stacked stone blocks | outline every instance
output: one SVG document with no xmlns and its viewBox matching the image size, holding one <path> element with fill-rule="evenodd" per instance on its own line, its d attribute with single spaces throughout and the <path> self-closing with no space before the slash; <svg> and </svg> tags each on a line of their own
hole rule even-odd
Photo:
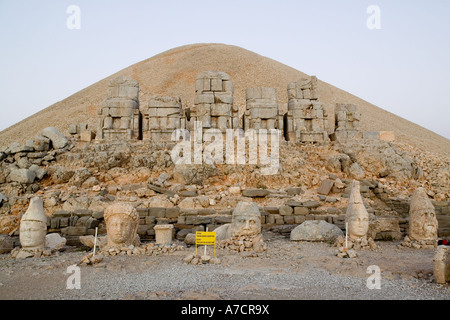
<svg viewBox="0 0 450 320">
<path fill-rule="evenodd" d="M 288 85 L 288 111 L 285 116 L 286 130 L 286 139 L 289 141 L 312 142 L 319 142 L 328 141 L 328 116 L 322 104 L 318 100 L 317 78 L 313 76 L 309 78 L 303 78 Z"/>
<path fill-rule="evenodd" d="M 148 107 L 143 110 L 143 115 L 142 132 L 143 140 L 160 141 L 171 141 L 173 131 L 177 129 L 185 129 L 185 119 L 182 115 L 182 108 L 181 99 L 178 97 L 162 96 L 152 95 L 149 100 Z"/>
<path fill-rule="evenodd" d="M 139 85 L 137 81 L 128 77 L 122 76 L 112 80 L 107 89 L 107 97 L 98 111 L 99 119 L 99 126 L 97 132 L 98 140 L 128 140 L 140 138 L 140 122 L 139 99 Z"/>
</svg>

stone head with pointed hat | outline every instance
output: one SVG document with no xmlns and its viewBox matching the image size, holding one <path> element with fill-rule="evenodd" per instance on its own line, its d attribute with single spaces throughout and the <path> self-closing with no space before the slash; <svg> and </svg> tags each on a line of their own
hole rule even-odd
<svg viewBox="0 0 450 320">
<path fill-rule="evenodd" d="M 124 203 L 116 203 L 105 209 L 104 218 L 106 222 L 108 243 L 108 247 L 121 247 L 133 244 L 134 245 L 136 240 L 137 230 L 139 222 L 139 216 L 136 210 L 132 205 Z"/>
<path fill-rule="evenodd" d="M 351 190 L 348 207 L 346 213 L 346 219 L 348 223 L 348 234 L 351 239 L 357 239 L 366 236 L 369 226 L 369 215 L 364 205 L 360 192 L 360 186 L 358 181 L 353 180 Z"/>
<path fill-rule="evenodd" d="M 45 245 L 45 240 L 47 232 L 47 218 L 44 212 L 43 203 L 42 199 L 35 197 L 31 199 L 29 207 L 23 216 L 21 220 L 20 227 L 20 242 L 23 249 L 28 250 L 34 250 L 43 249 Z"/>
</svg>

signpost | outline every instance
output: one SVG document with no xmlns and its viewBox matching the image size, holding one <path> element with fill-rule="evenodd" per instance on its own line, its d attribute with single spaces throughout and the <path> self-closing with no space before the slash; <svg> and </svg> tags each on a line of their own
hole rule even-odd
<svg viewBox="0 0 450 320">
<path fill-rule="evenodd" d="M 197 246 L 200 245 L 204 245 L 205 247 L 205 256 L 206 254 L 206 246 L 209 245 L 213 245 L 214 247 L 214 257 L 215 259 L 216 239 L 216 233 L 214 232 L 210 232 L 206 231 L 206 232 L 197 231 L 196 234 L 196 240 L 195 255 L 197 255 Z"/>
</svg>

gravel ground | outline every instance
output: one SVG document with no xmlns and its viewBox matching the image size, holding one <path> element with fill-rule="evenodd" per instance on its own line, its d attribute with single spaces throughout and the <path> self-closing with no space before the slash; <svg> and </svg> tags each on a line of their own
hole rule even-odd
<svg viewBox="0 0 450 320">
<path fill-rule="evenodd" d="M 66 290 L 66 282 L 70 274 L 66 273 L 68 266 L 79 263 L 85 252 L 77 252 L 74 248 L 70 248 L 56 256 L 46 258 L 19 260 L 10 259 L 7 255 L 0 255 L 0 299 L 79 299 L 83 300 L 110 299 L 126 299 L 139 300 L 143 299 L 166 300 L 180 299 L 193 300 L 201 299 L 216 300 L 276 300 L 325 299 L 338 300 L 343 299 L 386 300 L 423 300 L 450 300 L 450 285 L 440 285 L 435 283 L 433 275 L 433 249 L 398 249 L 396 242 L 377 242 L 381 248 L 376 251 L 359 251 L 360 257 L 353 259 L 342 259 L 335 256 L 337 249 L 325 243 L 292 242 L 278 235 L 265 233 L 268 251 L 256 257 L 248 255 L 232 253 L 224 250 L 218 250 L 217 255 L 221 260 L 221 265 L 187 265 L 182 262 L 183 258 L 194 251 L 193 247 L 164 256 L 107 256 L 101 264 L 93 266 L 81 266 L 81 289 Z M 371 265 L 378 265 L 381 270 L 381 289 L 370 289 L 366 286 L 368 277 L 367 267 Z"/>
</svg>

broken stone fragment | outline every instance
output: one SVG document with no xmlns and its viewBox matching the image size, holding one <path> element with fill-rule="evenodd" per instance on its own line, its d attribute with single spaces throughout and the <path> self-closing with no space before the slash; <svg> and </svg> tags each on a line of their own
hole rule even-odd
<svg viewBox="0 0 450 320">
<path fill-rule="evenodd" d="M 68 141 L 66 137 L 59 131 L 56 128 L 52 127 L 47 127 L 42 131 L 42 135 L 47 138 L 51 141 L 54 148 L 57 149 L 61 149 L 67 146 L 68 145 Z"/>
</svg>

